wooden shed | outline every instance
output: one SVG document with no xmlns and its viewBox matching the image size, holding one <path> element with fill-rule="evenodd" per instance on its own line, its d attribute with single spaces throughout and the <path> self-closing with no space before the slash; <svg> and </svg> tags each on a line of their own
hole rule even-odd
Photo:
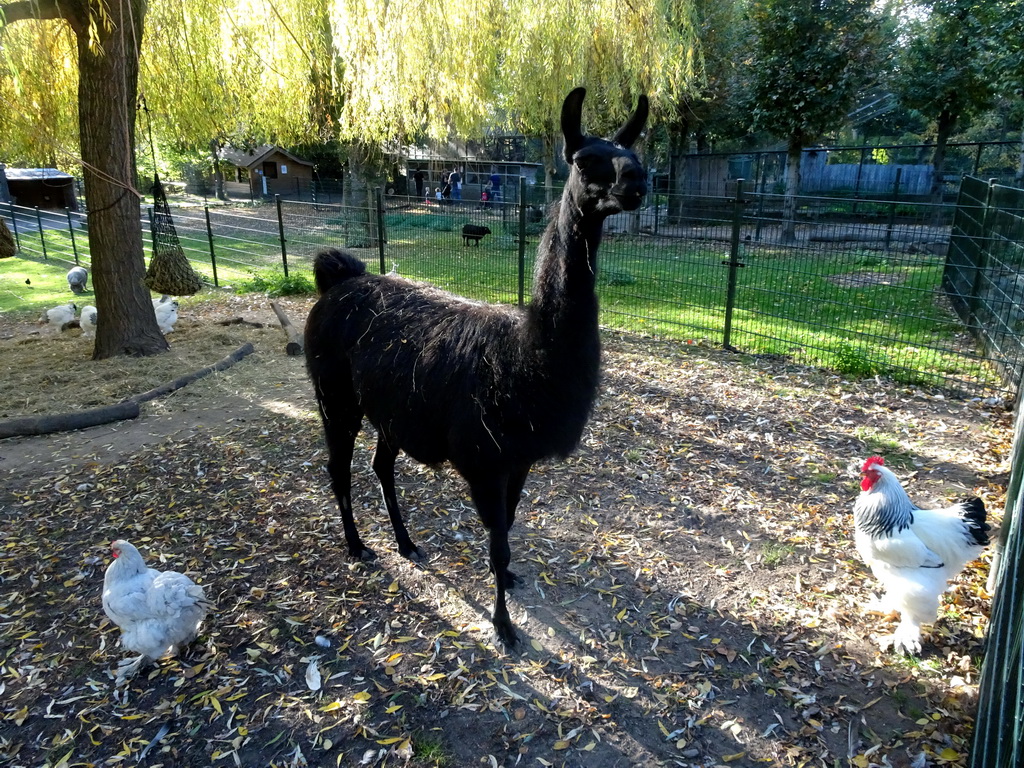
<svg viewBox="0 0 1024 768">
<path fill-rule="evenodd" d="M 73 176 L 52 168 L 20 169 L 6 167 L 5 172 L 8 192 L 16 205 L 51 210 L 64 210 L 78 211 L 78 204 L 75 192 L 75 180 Z"/>
<path fill-rule="evenodd" d="M 230 191 L 238 195 L 242 190 L 238 188 L 244 184 L 244 193 L 253 197 L 280 195 L 284 197 L 299 197 L 308 192 L 312 184 L 314 167 L 313 163 L 302 159 L 275 145 L 265 145 L 252 150 L 224 149 L 221 154 L 222 161 L 231 166 L 233 172 L 224 174 Z"/>
</svg>

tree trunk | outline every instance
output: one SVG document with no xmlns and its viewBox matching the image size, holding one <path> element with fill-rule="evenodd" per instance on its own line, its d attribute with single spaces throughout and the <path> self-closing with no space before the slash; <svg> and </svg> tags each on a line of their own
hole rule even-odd
<svg viewBox="0 0 1024 768">
<path fill-rule="evenodd" d="M 797 202 L 800 185 L 800 168 L 803 146 L 799 138 L 791 137 L 788 144 L 787 155 L 786 190 L 784 201 L 781 242 L 788 243 L 795 242 L 796 238 L 795 234 Z"/>
<path fill-rule="evenodd" d="M 99 360 L 121 355 L 144 356 L 166 351 L 170 347 L 158 328 L 149 292 L 144 283 L 145 270 L 139 198 L 136 191 L 135 126 L 139 55 L 146 4 L 144 0 L 109 0 L 110 28 L 98 23 L 94 29 L 96 48 L 90 50 L 88 24 L 76 25 L 79 66 L 79 131 L 86 197 L 88 204 L 88 236 L 92 258 L 91 271 L 99 320 L 93 358 Z"/>
<path fill-rule="evenodd" d="M 931 220 L 932 226 L 941 226 L 943 222 L 942 206 L 944 189 L 944 169 L 945 157 L 948 140 L 955 128 L 957 117 L 947 110 L 943 110 L 938 117 L 936 143 L 932 159 L 933 173 L 930 195 L 930 201 L 933 206 Z"/>
<path fill-rule="evenodd" d="M 376 178 L 372 149 L 361 142 L 357 141 L 351 145 L 348 162 L 348 172 L 345 176 L 344 205 L 349 209 L 346 216 L 348 221 L 346 243 L 347 247 L 372 247 L 376 245 L 376 217 L 370 192 Z"/>
<path fill-rule="evenodd" d="M 557 143 L 555 137 L 549 133 L 545 133 L 543 140 L 545 180 L 545 207 L 549 207 L 554 198 L 553 192 L 554 178 L 556 171 L 556 145 Z M 525 204 L 526 201 L 521 201 Z"/>
<path fill-rule="evenodd" d="M 213 174 L 215 194 L 216 198 L 226 202 L 228 199 L 225 188 L 225 180 L 221 163 L 221 158 L 220 154 L 221 146 L 220 142 L 216 139 L 211 139 L 210 143 L 211 153 L 213 161 Z"/>
<path fill-rule="evenodd" d="M 670 167 L 671 180 L 670 193 L 668 200 L 668 222 L 673 225 L 681 224 L 685 216 L 684 203 L 686 199 L 686 184 L 687 158 L 689 147 L 689 127 L 687 123 L 682 123 L 672 131 Z"/>
</svg>

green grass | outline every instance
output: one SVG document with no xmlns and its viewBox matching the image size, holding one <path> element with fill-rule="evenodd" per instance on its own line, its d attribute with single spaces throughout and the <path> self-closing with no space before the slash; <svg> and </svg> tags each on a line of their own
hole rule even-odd
<svg viewBox="0 0 1024 768">
<path fill-rule="evenodd" d="M 69 266 L 55 261 L 45 262 L 30 258 L 14 257 L 0 260 L 0 312 L 39 310 L 72 301 L 80 307 L 92 302 L 91 279 L 89 283 L 90 292 L 77 296 L 70 291 L 66 278 Z"/>
<path fill-rule="evenodd" d="M 745 353 L 775 355 L 803 365 L 823 367 L 853 378 L 883 374 L 909 384 L 948 386 L 951 380 L 976 380 L 987 386 L 1000 386 L 991 368 L 966 357 L 962 328 L 940 300 L 943 259 L 927 255 L 888 254 L 864 250 L 788 248 L 746 242 L 739 257 L 745 266 L 738 270 L 729 344 Z M 728 243 L 720 241 L 676 241 L 618 235 L 604 238 L 596 282 L 605 326 L 657 337 L 725 343 Z M 468 207 L 418 212 L 410 208 L 386 214 L 385 268 L 477 300 L 505 303 L 518 302 L 519 264 L 518 223 Z M 236 233 L 213 232 L 218 284 L 235 286 L 276 280 L 282 269 L 281 241 L 275 226 L 262 225 Z M 350 217 L 328 216 L 298 224 L 286 222 L 285 235 L 289 274 L 310 276 L 313 253 L 325 245 L 359 246 L 365 231 Z M 14 279 L 4 281 L 0 307 L 46 305 L 63 296 L 63 273 L 74 258 L 70 236 L 66 232 L 46 230 L 46 245 L 51 259 L 64 258 L 64 264 L 53 273 L 58 291 L 22 290 Z M 198 271 L 213 282 L 209 237 L 194 224 L 178 226 L 182 247 Z M 529 225 L 524 269 L 526 300 L 529 294 L 540 224 Z M 485 224 L 493 231 L 476 246 L 463 246 L 460 229 L 467 222 Z M 373 272 L 380 271 L 380 254 L 376 246 L 356 251 Z M 22 238 L 24 257 L 40 259 L 39 235 Z M 86 244 L 83 232 L 75 232 L 79 253 Z"/>
</svg>

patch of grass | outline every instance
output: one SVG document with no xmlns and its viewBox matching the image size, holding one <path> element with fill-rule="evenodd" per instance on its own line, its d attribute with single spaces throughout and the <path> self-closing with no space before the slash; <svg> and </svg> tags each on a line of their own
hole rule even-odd
<svg viewBox="0 0 1024 768">
<path fill-rule="evenodd" d="M 73 301 L 80 307 L 93 302 L 91 277 L 88 285 L 90 290 L 77 296 L 70 291 L 66 278 L 67 270 L 75 264 L 18 256 L 0 260 L 0 311 L 23 311 L 46 308 Z"/>
<path fill-rule="evenodd" d="M 762 563 L 767 566 L 772 567 L 777 566 L 793 555 L 795 551 L 795 547 L 790 544 L 773 541 L 766 541 L 762 548 Z"/>
<path fill-rule="evenodd" d="M 854 436 L 860 439 L 864 444 L 864 451 L 866 455 L 879 455 L 884 457 L 887 466 L 893 470 L 914 470 L 913 455 L 905 450 L 897 438 L 880 433 L 869 427 L 857 427 L 854 431 Z"/>
<path fill-rule="evenodd" d="M 260 273 L 253 273 L 250 279 L 242 282 L 238 287 L 238 292 L 253 292 L 264 293 L 271 297 L 306 295 L 310 295 L 316 292 L 315 286 L 308 276 L 302 273 L 292 273 L 286 276 L 281 272 L 264 272 Z"/>
<path fill-rule="evenodd" d="M 451 759 L 441 740 L 433 736 L 421 734 L 413 738 L 413 759 L 419 765 L 430 766 L 438 768 L 447 768 L 451 763 Z"/>
</svg>

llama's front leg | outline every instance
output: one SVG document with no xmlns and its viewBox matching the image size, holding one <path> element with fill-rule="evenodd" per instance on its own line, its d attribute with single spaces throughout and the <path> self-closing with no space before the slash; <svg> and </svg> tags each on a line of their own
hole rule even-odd
<svg viewBox="0 0 1024 768">
<path fill-rule="evenodd" d="M 374 455 L 372 466 L 378 478 L 384 500 L 394 532 L 400 554 L 407 559 L 418 562 L 424 559 L 424 554 L 412 541 L 404 524 L 399 507 L 394 480 L 395 463 L 398 451 L 391 446 L 380 433 Z"/>
<path fill-rule="evenodd" d="M 509 532 L 514 524 L 516 509 L 520 501 L 523 488 L 532 465 L 527 466 L 513 470 L 510 474 L 506 491 L 506 507 L 507 529 Z M 521 581 L 520 577 L 511 570 L 506 571 L 506 589 L 514 589 Z"/>
<path fill-rule="evenodd" d="M 499 641 L 509 649 L 514 648 L 519 641 L 506 604 L 506 592 L 510 581 L 515 578 L 508 569 L 511 557 L 508 540 L 509 522 L 506 510 L 508 487 L 508 478 L 493 477 L 474 481 L 469 479 L 471 494 L 481 520 L 489 532 L 490 546 L 490 567 L 495 579 L 495 603 L 492 615 L 492 624 Z"/>
</svg>

